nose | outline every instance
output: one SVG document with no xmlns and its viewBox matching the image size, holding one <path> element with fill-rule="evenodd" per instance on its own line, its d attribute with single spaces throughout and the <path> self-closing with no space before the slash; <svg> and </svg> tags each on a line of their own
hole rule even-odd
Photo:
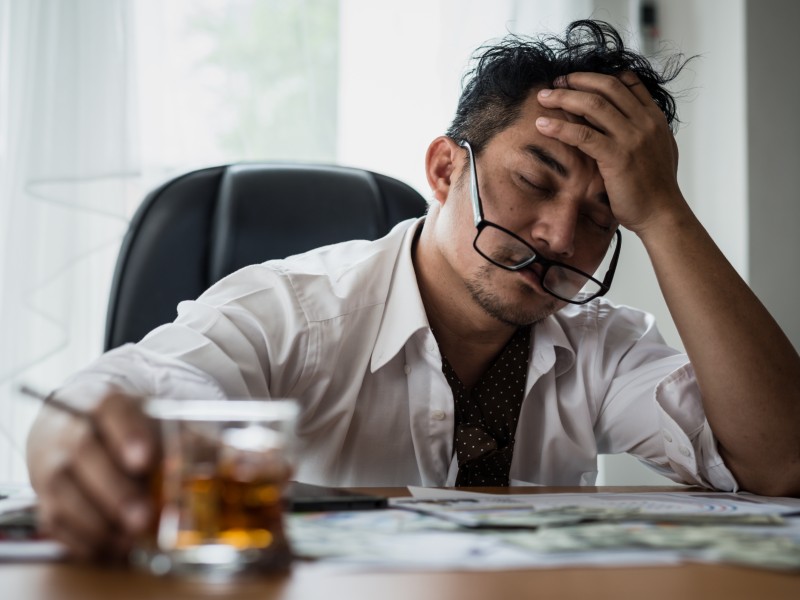
<svg viewBox="0 0 800 600">
<path fill-rule="evenodd" d="M 532 228 L 531 235 L 536 249 L 543 252 L 547 256 L 561 260 L 571 258 L 574 253 L 575 234 L 578 216 L 577 207 L 565 202 L 555 200 L 541 207 L 541 211 Z"/>
</svg>

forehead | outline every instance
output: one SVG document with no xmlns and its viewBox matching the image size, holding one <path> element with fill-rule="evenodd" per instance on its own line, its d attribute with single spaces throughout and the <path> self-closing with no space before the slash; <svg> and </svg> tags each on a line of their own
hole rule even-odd
<svg viewBox="0 0 800 600">
<path fill-rule="evenodd" d="M 578 123 L 587 123 L 584 119 L 561 110 L 547 109 L 541 106 L 537 99 L 537 92 L 542 88 L 538 87 L 531 90 L 528 96 L 522 104 L 518 118 L 508 127 L 497 134 L 487 143 L 487 148 L 495 145 L 504 152 L 513 151 L 525 153 L 524 149 L 529 146 L 539 146 L 563 163 L 577 166 L 592 167 L 596 166 L 596 161 L 578 149 L 541 134 L 535 124 L 537 118 L 543 116 Z"/>
</svg>

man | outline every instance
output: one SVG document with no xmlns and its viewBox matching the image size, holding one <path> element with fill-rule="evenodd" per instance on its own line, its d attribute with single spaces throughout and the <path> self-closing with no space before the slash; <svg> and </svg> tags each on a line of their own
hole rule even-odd
<svg viewBox="0 0 800 600">
<path fill-rule="evenodd" d="M 32 483 L 41 497 L 42 522 L 78 556 L 124 551 L 150 515 L 140 482 L 156 460 L 153 434 L 140 409 L 142 397 L 294 397 L 300 401 L 298 480 L 341 485 L 424 485 L 593 484 L 598 453 L 628 451 L 675 480 L 727 490 L 744 489 L 763 494 L 800 494 L 800 358 L 780 329 L 722 255 L 689 208 L 677 184 L 677 149 L 671 130 L 675 105 L 662 86 L 670 78 L 656 74 L 645 60 L 624 48 L 618 34 L 606 24 L 586 21 L 571 25 L 564 40 L 533 41 L 511 38 L 484 50 L 465 88 L 449 133 L 431 142 L 425 165 L 433 197 L 426 219 L 400 224 L 382 240 L 350 242 L 247 268 L 218 283 L 195 302 L 181 303 L 177 320 L 152 332 L 144 341 L 108 353 L 56 392 L 59 398 L 92 412 L 92 424 L 46 407 L 29 435 L 29 464 Z M 600 299 L 612 279 L 621 240 L 620 226 L 642 239 L 689 358 L 665 346 L 650 316 Z"/>
</svg>

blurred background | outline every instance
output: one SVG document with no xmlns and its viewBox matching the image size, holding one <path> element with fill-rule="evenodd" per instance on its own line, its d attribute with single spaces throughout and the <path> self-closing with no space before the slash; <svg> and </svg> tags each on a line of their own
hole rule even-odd
<svg viewBox="0 0 800 600">
<path fill-rule="evenodd" d="M 800 95 L 794 38 L 800 3 L 789 0 L 335 0 L 0 0 L 0 481 L 25 481 L 24 438 L 38 407 L 15 392 L 22 381 L 48 391 L 101 353 L 107 299 L 115 260 L 127 223 L 146 193 L 168 177 L 199 167 L 242 161 L 304 161 L 363 167 L 401 179 L 429 197 L 422 164 L 428 143 L 449 125 L 472 50 L 484 42 L 511 33 L 560 32 L 574 18 L 601 18 L 617 26 L 631 44 L 660 61 L 674 51 L 697 56 L 672 88 L 679 93 L 680 180 L 685 196 L 732 263 L 777 318 L 798 349 L 800 345 L 800 312 L 796 310 L 800 252 L 800 119 L 795 106 Z M 682 347 L 640 243 L 631 234 L 626 236 L 611 299 L 653 312 L 667 341 Z M 598 484 L 639 484 L 667 482 L 628 457 L 602 457 Z"/>
</svg>

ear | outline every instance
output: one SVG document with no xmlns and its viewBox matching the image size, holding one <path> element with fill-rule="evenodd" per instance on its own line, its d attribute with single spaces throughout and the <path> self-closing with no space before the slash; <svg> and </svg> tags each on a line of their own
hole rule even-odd
<svg viewBox="0 0 800 600">
<path fill-rule="evenodd" d="M 449 194 L 451 182 L 458 167 L 459 148 L 453 140 L 445 136 L 441 136 L 432 141 L 426 153 L 426 176 L 434 197 L 440 204 L 444 203 Z"/>
</svg>

